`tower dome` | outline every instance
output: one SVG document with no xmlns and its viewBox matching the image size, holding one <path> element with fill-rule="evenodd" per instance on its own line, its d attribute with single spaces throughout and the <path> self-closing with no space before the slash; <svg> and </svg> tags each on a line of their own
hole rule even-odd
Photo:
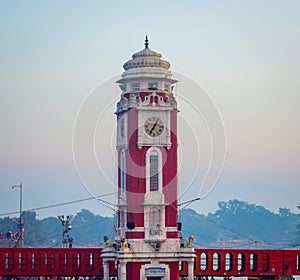
<svg viewBox="0 0 300 280">
<path fill-rule="evenodd" d="M 169 92 L 171 91 L 171 85 L 177 82 L 177 81 L 173 79 L 171 71 L 169 70 L 170 64 L 168 61 L 161 59 L 162 55 L 154 51 L 149 48 L 149 41 L 146 35 L 144 49 L 133 54 L 131 59 L 123 64 L 124 71 L 122 75 L 122 78 L 116 82 L 120 84 L 120 87 L 124 92 L 140 90 L 157 90 Z"/>
<path fill-rule="evenodd" d="M 148 39 L 146 35 L 145 46 L 145 48 L 141 51 L 137 52 L 132 55 L 132 59 L 126 62 L 123 66 L 124 70 L 127 70 L 135 68 L 152 67 L 157 67 L 167 69 L 171 68 L 170 67 L 170 63 L 166 61 L 161 59 L 162 55 L 150 49 L 149 48 Z"/>
</svg>

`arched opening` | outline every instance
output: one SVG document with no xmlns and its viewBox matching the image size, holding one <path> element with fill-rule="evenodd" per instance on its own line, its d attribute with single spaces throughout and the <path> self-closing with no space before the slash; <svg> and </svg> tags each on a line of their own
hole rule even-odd
<svg viewBox="0 0 300 280">
<path fill-rule="evenodd" d="M 226 253 L 225 258 L 225 270 L 227 271 L 231 271 L 233 268 L 233 257 L 231 253 Z"/>
<path fill-rule="evenodd" d="M 238 267 L 238 271 L 244 271 L 245 269 L 245 255 L 243 253 L 239 253 L 238 256 L 237 263 L 238 261 L 237 265 Z"/>
<path fill-rule="evenodd" d="M 270 258 L 268 253 L 263 253 L 262 256 L 262 267 L 263 271 L 267 272 L 268 270 L 269 272 L 269 260 Z"/>
<path fill-rule="evenodd" d="M 257 270 L 258 262 L 257 254 L 255 253 L 251 253 L 250 256 L 250 269 L 251 271 L 255 271 Z"/>
<path fill-rule="evenodd" d="M 183 262 L 181 261 L 179 261 L 179 271 L 182 271 L 183 267 Z"/>
<path fill-rule="evenodd" d="M 202 254 L 201 252 L 200 259 L 200 268 L 202 271 L 206 271 L 207 269 L 208 257 L 206 253 L 204 251 Z"/>
<path fill-rule="evenodd" d="M 213 269 L 214 271 L 218 271 L 220 268 L 220 256 L 216 251 L 213 255 Z"/>
<path fill-rule="evenodd" d="M 52 252 L 50 253 L 46 253 L 45 258 L 45 262 L 46 268 L 48 271 L 52 271 L 54 268 L 54 253 Z"/>
<path fill-rule="evenodd" d="M 32 253 L 32 268 L 36 271 L 40 270 L 41 266 L 41 254 L 37 252 L 33 252 L 35 253 Z"/>
<path fill-rule="evenodd" d="M 12 253 L 6 253 L 5 256 L 5 269 L 9 271 L 13 269 L 13 257 Z"/>
<path fill-rule="evenodd" d="M 153 150 L 150 154 L 150 191 L 158 191 L 159 187 L 159 173 L 158 158 L 158 154 L 157 152 Z"/>
<path fill-rule="evenodd" d="M 67 269 L 68 261 L 68 256 L 66 252 L 65 252 L 59 255 L 59 266 L 61 271 L 65 271 Z"/>
<path fill-rule="evenodd" d="M 125 190 L 126 182 L 126 162 L 125 151 L 123 148 L 121 152 L 120 167 L 120 179 L 121 199 L 127 199 L 125 198 L 126 188 Z"/>
<path fill-rule="evenodd" d="M 162 191 L 162 154 L 159 148 L 155 147 L 151 147 L 153 148 L 149 148 L 146 154 L 146 191 L 149 192 L 153 192 Z"/>
<path fill-rule="evenodd" d="M 95 253 L 91 252 L 87 254 L 86 255 L 84 259 L 85 259 L 85 265 L 86 269 L 90 271 L 91 270 L 93 269 L 94 265 L 94 254 Z"/>
<path fill-rule="evenodd" d="M 27 267 L 27 253 L 25 252 L 21 252 L 23 253 L 19 253 L 19 269 L 21 270 L 25 270 Z"/>
<path fill-rule="evenodd" d="M 72 266 L 73 270 L 77 271 L 78 270 L 80 269 L 80 263 L 81 255 L 78 251 L 76 254 L 75 252 L 72 256 Z"/>
</svg>

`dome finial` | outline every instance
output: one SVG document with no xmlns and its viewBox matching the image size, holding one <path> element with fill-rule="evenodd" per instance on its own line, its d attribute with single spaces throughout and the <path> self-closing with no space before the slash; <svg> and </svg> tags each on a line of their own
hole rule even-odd
<svg viewBox="0 0 300 280">
<path fill-rule="evenodd" d="M 147 36 L 146 34 L 145 43 L 145 48 L 148 49 L 149 43 L 148 44 L 149 41 Z"/>
</svg>

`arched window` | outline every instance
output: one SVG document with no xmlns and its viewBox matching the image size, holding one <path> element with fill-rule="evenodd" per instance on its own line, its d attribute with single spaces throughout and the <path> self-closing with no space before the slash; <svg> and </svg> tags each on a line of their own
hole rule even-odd
<svg viewBox="0 0 300 280">
<path fill-rule="evenodd" d="M 252 271 L 256 271 L 258 266 L 258 258 L 256 253 L 251 253 L 250 256 L 250 270 Z"/>
<path fill-rule="evenodd" d="M 220 268 L 220 254 L 216 252 L 213 254 L 213 269 L 214 271 L 218 271 Z"/>
<path fill-rule="evenodd" d="M 120 167 L 120 180 L 121 198 L 124 199 L 125 199 L 125 195 L 126 191 L 125 186 L 126 188 L 126 162 L 125 151 L 123 148 L 121 152 Z"/>
<path fill-rule="evenodd" d="M 237 267 L 238 271 L 244 271 L 245 269 L 245 254 L 243 253 L 239 253 L 237 259 Z"/>
<path fill-rule="evenodd" d="M 262 257 L 262 265 L 263 269 L 265 272 L 269 271 L 270 265 L 270 258 L 268 253 L 264 253 Z"/>
<path fill-rule="evenodd" d="M 200 268 L 202 271 L 206 271 L 207 269 L 208 258 L 207 253 L 203 252 L 202 252 L 200 256 Z"/>
<path fill-rule="evenodd" d="M 158 155 L 156 151 L 152 151 L 150 155 L 150 191 L 158 191 L 159 187 L 159 182 L 158 165 Z"/>
<path fill-rule="evenodd" d="M 232 253 L 226 253 L 225 258 L 225 270 L 227 271 L 231 271 L 233 268 L 233 257 Z"/>
<path fill-rule="evenodd" d="M 161 191 L 162 187 L 162 157 L 160 149 L 153 147 L 147 151 L 146 158 L 146 184 L 147 192 L 157 191 Z"/>
</svg>

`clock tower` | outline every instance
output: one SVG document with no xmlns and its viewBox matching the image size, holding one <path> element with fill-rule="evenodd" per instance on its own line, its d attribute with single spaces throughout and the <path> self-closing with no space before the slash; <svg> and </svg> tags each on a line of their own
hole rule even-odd
<svg viewBox="0 0 300 280">
<path fill-rule="evenodd" d="M 103 249 L 104 270 L 108 276 L 106 262 L 114 258 L 118 266 L 118 279 L 129 279 L 133 280 L 144 279 L 162 280 L 179 279 L 179 261 L 193 262 L 193 248 L 186 249 L 180 248 L 180 233 L 178 229 L 178 179 L 177 172 L 178 168 L 177 155 L 178 142 L 177 137 L 177 117 L 178 111 L 177 104 L 173 91 L 174 85 L 177 81 L 173 78 L 170 68 L 170 63 L 162 59 L 160 54 L 150 49 L 147 35 L 144 49 L 132 55 L 132 59 L 126 62 L 123 66 L 124 70 L 121 79 L 117 81 L 122 92 L 116 109 L 117 123 L 117 141 L 116 145 L 118 162 L 118 222 L 115 238 L 114 254 L 110 254 L 110 248 Z"/>
</svg>

